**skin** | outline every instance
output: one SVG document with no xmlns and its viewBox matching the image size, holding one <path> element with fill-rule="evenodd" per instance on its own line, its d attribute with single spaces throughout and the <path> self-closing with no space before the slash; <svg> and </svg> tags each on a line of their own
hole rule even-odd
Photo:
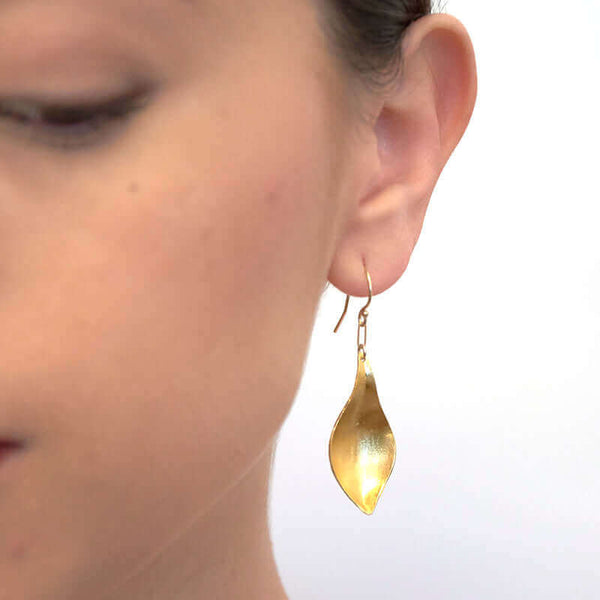
<svg viewBox="0 0 600 600">
<path fill-rule="evenodd" d="M 144 0 L 3 0 L 0 4 L 0 97 L 75 99 L 120 93 L 134 77 L 157 83 L 149 103 L 99 144 L 81 149 L 60 149 L 0 119 L 0 332 L 0 438 L 16 437 L 26 442 L 25 449 L 0 466 L 0 600 L 286 599 L 273 557 L 267 522 L 268 481 L 274 444 L 297 391 L 322 290 L 327 280 L 345 294 L 367 296 L 362 260 L 366 261 L 376 295 L 393 285 L 404 272 L 420 232 L 433 186 L 469 122 L 476 97 L 476 70 L 472 44 L 462 23 L 448 15 L 431 15 L 411 24 L 404 41 L 405 67 L 388 94 L 371 92 L 351 80 L 326 46 L 315 3 L 308 0 Z"/>
</svg>

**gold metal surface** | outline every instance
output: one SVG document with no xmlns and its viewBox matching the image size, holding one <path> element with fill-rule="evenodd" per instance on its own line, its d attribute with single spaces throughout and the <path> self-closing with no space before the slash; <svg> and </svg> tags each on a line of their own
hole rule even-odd
<svg viewBox="0 0 600 600">
<path fill-rule="evenodd" d="M 330 438 L 329 447 L 329 458 L 334 475 L 347 496 L 366 514 L 372 514 L 395 464 L 396 448 L 394 436 L 381 407 L 372 370 L 367 358 L 359 350 L 357 372 L 354 387 L 349 399 L 338 417 Z"/>
</svg>

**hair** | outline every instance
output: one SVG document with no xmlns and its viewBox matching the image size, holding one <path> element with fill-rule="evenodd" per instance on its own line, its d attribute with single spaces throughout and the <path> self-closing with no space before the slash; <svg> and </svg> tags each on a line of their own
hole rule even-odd
<svg viewBox="0 0 600 600">
<path fill-rule="evenodd" d="M 316 0 L 320 3 L 321 24 L 332 52 L 340 61 L 352 82 L 357 82 L 372 92 L 383 92 L 396 80 L 402 65 L 401 46 L 404 34 L 410 24 L 422 17 L 433 12 L 432 0 Z"/>
</svg>

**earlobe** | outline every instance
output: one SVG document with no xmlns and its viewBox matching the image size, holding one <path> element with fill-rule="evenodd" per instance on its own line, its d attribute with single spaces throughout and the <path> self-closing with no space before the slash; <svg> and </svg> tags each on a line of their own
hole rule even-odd
<svg viewBox="0 0 600 600">
<path fill-rule="evenodd" d="M 443 168 L 467 127 L 475 103 L 477 84 L 475 60 L 471 41 L 465 28 L 456 18 L 445 14 L 424 16 L 410 25 L 403 38 L 401 67 L 396 80 L 383 96 L 372 97 L 371 112 L 375 117 L 370 126 L 372 143 L 364 143 L 364 164 L 370 164 L 369 186 L 363 190 L 343 235 L 340 239 L 328 275 L 329 281 L 342 292 L 355 296 L 365 296 L 362 259 L 364 258 L 372 278 L 374 295 L 380 293 L 395 283 L 407 268 L 411 254 L 420 234 L 431 195 Z"/>
</svg>

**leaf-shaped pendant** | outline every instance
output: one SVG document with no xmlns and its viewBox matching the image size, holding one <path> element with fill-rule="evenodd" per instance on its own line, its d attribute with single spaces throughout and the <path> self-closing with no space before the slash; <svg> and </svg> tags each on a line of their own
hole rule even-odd
<svg viewBox="0 0 600 600">
<path fill-rule="evenodd" d="M 333 472 L 342 489 L 360 510 L 366 514 L 372 514 L 381 495 L 394 466 L 396 454 L 396 446 L 394 436 L 380 404 L 373 373 L 367 358 L 359 351 L 356 377 L 354 387 L 351 395 L 336 421 L 329 441 L 329 458 Z"/>
</svg>

